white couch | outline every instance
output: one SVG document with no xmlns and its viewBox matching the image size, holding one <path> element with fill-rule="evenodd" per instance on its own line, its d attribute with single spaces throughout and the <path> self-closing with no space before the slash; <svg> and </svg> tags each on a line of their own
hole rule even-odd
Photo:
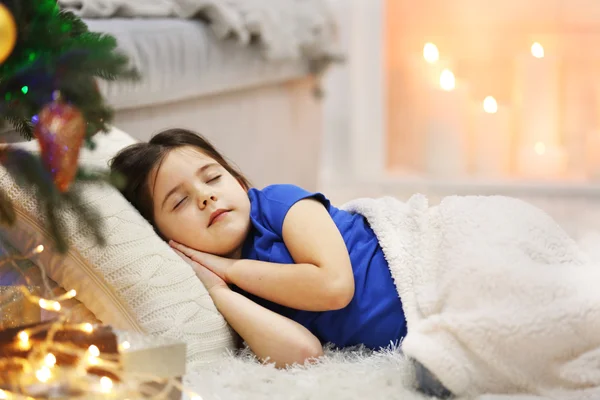
<svg viewBox="0 0 600 400">
<path fill-rule="evenodd" d="M 259 47 L 251 45 L 242 46 L 237 41 L 218 38 L 208 24 L 202 21 L 167 18 L 143 19 L 86 19 L 90 30 L 109 33 L 117 37 L 120 47 L 140 70 L 144 78 L 138 83 L 101 83 L 101 89 L 107 100 L 116 110 L 114 125 L 139 140 L 145 141 L 162 129 L 176 127 L 188 128 L 204 134 L 259 187 L 273 183 L 294 183 L 314 191 L 317 187 L 322 132 L 321 113 L 321 102 L 314 94 L 318 83 L 310 73 L 310 60 L 302 58 L 273 60 L 266 57 Z"/>
</svg>

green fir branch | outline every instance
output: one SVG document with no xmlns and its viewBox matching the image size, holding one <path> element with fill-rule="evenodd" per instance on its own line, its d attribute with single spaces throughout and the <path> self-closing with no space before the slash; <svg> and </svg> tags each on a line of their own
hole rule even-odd
<svg viewBox="0 0 600 400">
<path fill-rule="evenodd" d="M 98 89 L 97 81 L 137 80 L 140 76 L 137 70 L 131 66 L 128 57 L 119 51 L 117 41 L 113 36 L 102 33 L 90 32 L 84 21 L 73 13 L 61 11 L 55 0 L 0 0 L 11 12 L 17 24 L 17 41 L 11 55 L 0 66 L 0 128 L 8 123 L 27 140 L 33 139 L 35 127 L 31 120 L 53 99 L 52 94 L 59 90 L 62 99 L 80 110 L 85 120 L 85 146 L 91 149 L 95 147 L 93 136 L 99 132 L 108 132 L 114 115 L 112 108 L 105 101 Z M 106 182 L 113 185 L 123 183 L 119 178 L 105 171 L 79 168 L 71 189 L 65 193 L 61 193 L 54 184 L 52 176 L 39 157 L 22 150 L 2 149 L 0 153 L 0 163 L 4 165 L 19 186 L 30 191 L 33 198 L 37 199 L 39 210 L 45 214 L 48 229 L 61 253 L 67 251 L 68 243 L 61 214 L 67 207 L 71 207 L 86 234 L 90 235 L 100 244 L 104 243 L 99 215 L 84 203 L 77 182 L 88 183 Z M 9 223 L 15 219 L 13 204 L 7 193 L 0 189 L 0 221 Z"/>
<path fill-rule="evenodd" d="M 76 214 L 77 220 L 84 228 L 81 233 L 91 235 L 97 244 L 103 246 L 106 242 L 103 232 L 102 218 L 96 209 L 88 207 L 81 194 L 82 186 L 73 184 L 69 191 L 61 193 L 53 183 L 51 174 L 47 171 L 39 157 L 26 151 L 9 147 L 0 150 L 0 156 L 7 171 L 18 184 L 30 192 L 33 197 L 38 201 L 38 206 L 44 213 L 46 217 L 46 226 L 59 252 L 64 253 L 68 251 L 69 245 L 67 238 L 64 220 L 61 216 L 69 209 Z M 114 179 L 109 172 L 92 168 L 78 168 L 77 177 L 82 181 L 81 185 L 102 182 L 112 183 Z M 0 220 L 4 221 L 5 214 L 7 221 L 14 220 L 14 206 L 5 193 L 0 190 Z"/>
<path fill-rule="evenodd" d="M 81 186 L 71 188 L 73 189 L 63 195 L 66 204 L 70 205 L 72 210 L 76 212 L 78 216 L 78 222 L 80 226 L 87 229 L 80 229 L 79 232 L 84 232 L 93 237 L 98 245 L 102 246 L 106 246 L 106 240 L 103 231 L 103 220 L 99 212 L 95 209 L 87 206 L 81 194 Z"/>
<path fill-rule="evenodd" d="M 25 2 L 18 0 L 4 1 L 16 19 L 19 33 L 16 45 L 11 55 L 0 67 L 0 118 L 14 125 L 17 131 L 27 139 L 32 139 L 33 129 L 30 120 L 51 100 L 53 91 L 66 89 L 63 98 L 80 109 L 100 109 L 102 113 L 95 113 L 82 111 L 88 124 L 85 135 L 89 138 L 99 131 L 108 131 L 108 125 L 112 121 L 113 113 L 100 94 L 95 83 L 96 79 L 110 81 L 139 79 L 139 72 L 130 65 L 129 58 L 117 50 L 117 40 L 111 35 L 89 31 L 87 26 L 81 19 L 71 12 L 60 11 L 54 0 L 29 0 Z"/>
</svg>

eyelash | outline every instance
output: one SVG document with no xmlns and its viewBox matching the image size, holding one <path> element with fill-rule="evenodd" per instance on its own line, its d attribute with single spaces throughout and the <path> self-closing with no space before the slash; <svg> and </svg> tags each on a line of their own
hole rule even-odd
<svg viewBox="0 0 600 400">
<path fill-rule="evenodd" d="M 173 210 L 176 210 L 187 198 L 187 196 L 185 197 L 181 200 L 174 206 Z"/>
<path fill-rule="evenodd" d="M 181 200 L 174 206 L 173 210 L 176 210 L 187 198 L 187 196 Z M 219 176 L 216 176 L 207 181 L 207 183 L 210 183 L 216 181 L 222 177 L 222 175 L 217 175 Z"/>
<path fill-rule="evenodd" d="M 222 175 L 218 175 L 214 177 L 207 181 L 207 183 L 212 183 L 210 182 L 216 181 L 221 178 Z"/>
</svg>

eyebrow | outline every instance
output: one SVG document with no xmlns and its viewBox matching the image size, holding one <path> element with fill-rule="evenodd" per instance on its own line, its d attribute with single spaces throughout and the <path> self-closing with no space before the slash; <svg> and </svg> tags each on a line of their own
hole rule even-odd
<svg viewBox="0 0 600 400">
<path fill-rule="evenodd" d="M 171 189 L 166 195 L 161 205 L 161 209 L 163 209 L 165 204 L 169 198 L 169 197 L 175 193 L 181 188 L 183 184 L 181 183 Z M 211 162 L 206 164 L 201 167 L 196 171 L 196 175 L 199 175 L 203 173 L 208 169 L 215 166 L 221 165 L 215 162 Z"/>
</svg>

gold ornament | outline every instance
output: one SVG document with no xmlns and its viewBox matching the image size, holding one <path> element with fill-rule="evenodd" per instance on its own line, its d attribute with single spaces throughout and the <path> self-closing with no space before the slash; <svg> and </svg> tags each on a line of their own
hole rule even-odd
<svg viewBox="0 0 600 400">
<path fill-rule="evenodd" d="M 66 192 L 72 182 L 78 168 L 79 152 L 85 137 L 86 127 L 86 122 L 81 112 L 75 107 L 65 103 L 59 99 L 45 106 L 39 114 L 37 123 L 35 127 L 34 134 L 40 145 L 42 159 L 51 174 L 58 189 L 62 192 Z"/>
<path fill-rule="evenodd" d="M 17 29 L 15 21 L 11 13 L 7 7 L 0 3 L 0 64 L 4 62 L 9 57 L 13 50 L 16 43 L 17 35 Z"/>
</svg>

